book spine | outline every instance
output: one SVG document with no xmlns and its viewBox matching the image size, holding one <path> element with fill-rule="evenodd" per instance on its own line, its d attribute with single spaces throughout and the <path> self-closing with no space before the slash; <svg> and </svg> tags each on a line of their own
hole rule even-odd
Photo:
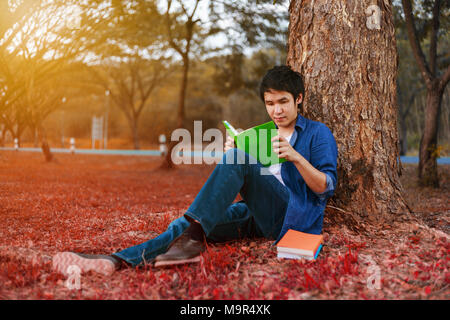
<svg viewBox="0 0 450 320">
<path fill-rule="evenodd" d="M 232 126 L 231 127 L 231 123 L 230 125 L 229 122 L 224 120 L 223 123 L 227 130 L 230 136 L 236 140 L 236 137 L 238 133 L 236 129 Z"/>
<path fill-rule="evenodd" d="M 316 252 L 315 257 L 314 255 L 314 260 L 316 260 L 319 253 L 322 247 L 322 244 L 321 244 Z"/>
</svg>

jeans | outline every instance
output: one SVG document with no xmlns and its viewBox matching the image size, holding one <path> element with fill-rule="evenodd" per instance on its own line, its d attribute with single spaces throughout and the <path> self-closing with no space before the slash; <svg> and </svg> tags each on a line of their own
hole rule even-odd
<svg viewBox="0 0 450 320">
<path fill-rule="evenodd" d="M 274 176 L 270 174 L 261 174 L 262 165 L 246 153 L 238 149 L 230 149 L 224 155 L 221 162 L 219 162 L 191 205 L 182 217 L 176 219 L 168 226 L 167 230 L 155 238 L 113 254 L 113 255 L 126 261 L 134 267 L 152 262 L 156 256 L 166 252 L 171 242 L 183 233 L 190 223 L 186 218 L 187 216 L 200 222 L 208 241 L 221 242 L 240 239 L 248 237 L 263 237 L 271 239 L 276 239 L 281 230 L 289 200 L 289 190 Z M 233 203 L 239 192 L 243 200 Z"/>
</svg>

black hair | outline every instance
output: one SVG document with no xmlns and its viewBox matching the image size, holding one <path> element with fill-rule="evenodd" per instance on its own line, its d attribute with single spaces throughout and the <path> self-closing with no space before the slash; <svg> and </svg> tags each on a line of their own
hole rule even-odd
<svg viewBox="0 0 450 320">
<path fill-rule="evenodd" d="M 287 65 L 283 65 L 281 66 L 276 66 L 269 70 L 263 78 L 260 85 L 260 97 L 264 103 L 264 93 L 270 91 L 271 89 L 279 91 L 285 91 L 291 93 L 295 101 L 301 92 L 303 97 L 302 102 L 298 106 L 298 111 L 300 111 L 303 105 L 304 93 L 305 90 L 303 80 L 301 74 L 293 70 Z"/>
</svg>

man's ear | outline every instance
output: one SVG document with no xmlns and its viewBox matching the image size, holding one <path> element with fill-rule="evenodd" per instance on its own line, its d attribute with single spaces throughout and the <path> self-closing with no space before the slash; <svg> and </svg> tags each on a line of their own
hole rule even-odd
<svg viewBox="0 0 450 320">
<path fill-rule="evenodd" d="M 303 102 L 303 97 L 302 93 L 300 93 L 296 100 L 296 104 L 297 106 Z M 303 104 L 302 106 L 297 108 L 297 114 L 300 114 L 303 110 L 300 109 L 303 108 Z"/>
</svg>

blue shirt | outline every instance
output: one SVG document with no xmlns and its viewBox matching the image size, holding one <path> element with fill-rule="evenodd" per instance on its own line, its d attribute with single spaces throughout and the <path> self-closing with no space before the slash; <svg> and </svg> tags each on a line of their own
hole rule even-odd
<svg viewBox="0 0 450 320">
<path fill-rule="evenodd" d="M 293 134 L 290 140 L 290 143 L 296 151 L 300 153 L 310 164 L 318 170 L 326 174 L 327 189 L 322 193 L 316 193 L 309 188 L 293 162 L 285 161 L 281 167 L 281 175 L 284 182 L 290 193 L 290 197 L 283 226 L 279 236 L 276 242 L 278 242 L 289 229 L 314 234 L 321 234 L 322 230 L 324 210 L 328 199 L 334 194 L 335 187 L 337 184 L 337 158 L 338 154 L 337 145 L 331 130 L 324 124 L 320 122 L 311 120 L 298 115 Z"/>
</svg>

